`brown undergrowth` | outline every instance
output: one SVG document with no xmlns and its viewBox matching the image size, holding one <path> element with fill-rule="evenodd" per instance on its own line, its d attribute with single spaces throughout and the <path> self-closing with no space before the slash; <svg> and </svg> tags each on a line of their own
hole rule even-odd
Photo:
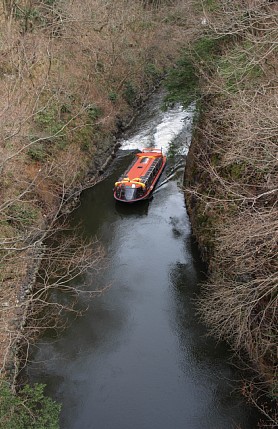
<svg viewBox="0 0 278 429">
<path fill-rule="evenodd" d="M 114 134 L 128 122 L 137 108 L 179 54 L 180 47 L 196 33 L 190 21 L 191 2 L 157 2 L 117 0 L 113 1 L 87 0 L 79 2 L 20 0 L 16 2 L 2 0 L 0 7 L 1 37 L 0 42 L 0 229 L 1 261 L 0 288 L 1 323 L 0 338 L 1 346 L 0 363 L 1 373 L 5 373 L 7 364 L 11 359 L 10 351 L 15 348 L 19 338 L 18 323 L 25 308 L 21 301 L 22 288 L 34 283 L 41 260 L 41 243 L 53 233 L 74 188 L 81 189 L 89 169 L 95 174 L 112 152 L 114 143 Z M 52 277 L 48 270 L 47 279 Z M 82 260 L 77 259 L 83 268 Z"/>
<path fill-rule="evenodd" d="M 278 255 L 277 251 L 278 233 L 278 209 L 277 205 L 278 185 L 277 143 L 278 127 L 277 117 L 278 71 L 277 51 L 278 31 L 278 5 L 263 1 L 245 2 L 241 1 L 229 2 L 215 1 L 213 9 L 205 10 L 209 37 L 215 38 L 224 37 L 221 56 L 217 57 L 210 75 L 200 63 L 200 70 L 204 78 L 202 90 L 203 98 L 199 121 L 195 131 L 187 172 L 187 185 L 186 196 L 189 209 L 193 218 L 193 230 L 199 241 L 204 255 L 209 259 L 209 280 L 203 287 L 203 295 L 200 301 L 200 315 L 216 338 L 228 340 L 237 354 L 244 353 L 246 362 L 258 372 L 258 380 L 249 382 L 245 394 L 251 402 L 258 406 L 268 420 L 264 427 L 277 427 L 277 413 L 276 409 L 278 393 L 277 365 L 278 335 L 277 331 L 278 321 L 277 295 L 278 289 Z M 268 395 L 273 406 L 272 410 L 262 403 L 263 394 Z"/>
</svg>

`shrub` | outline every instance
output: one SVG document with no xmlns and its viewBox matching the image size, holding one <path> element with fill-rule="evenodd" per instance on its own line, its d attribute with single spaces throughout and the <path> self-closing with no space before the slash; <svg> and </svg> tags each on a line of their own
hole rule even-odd
<svg viewBox="0 0 278 429">
<path fill-rule="evenodd" d="M 91 121 L 94 121 L 100 117 L 101 117 L 102 113 L 102 109 L 99 107 L 93 104 L 91 104 L 87 106 L 87 108 L 88 116 Z"/>
<path fill-rule="evenodd" d="M 35 384 L 34 387 L 27 385 L 20 390 L 17 395 L 13 394 L 7 382 L 0 382 L 0 425 L 2 429 L 59 429 L 59 415 L 61 406 L 51 399 L 44 395 L 44 391 L 45 385 L 39 384 Z"/>
<path fill-rule="evenodd" d="M 136 89 L 134 85 L 131 81 L 127 81 L 125 84 L 124 92 L 123 94 L 124 98 L 127 102 L 129 105 L 133 105 L 136 99 L 136 95 L 137 93 Z"/>
<path fill-rule="evenodd" d="M 198 98 L 200 94 L 199 84 L 200 70 L 210 73 L 214 66 L 215 60 L 220 50 L 220 45 L 223 39 L 213 39 L 208 37 L 204 37 L 200 39 L 192 46 L 191 50 L 184 51 L 180 59 L 177 63 L 175 67 L 170 70 L 166 79 L 165 84 L 168 91 L 168 94 L 165 99 L 166 106 L 170 105 L 171 103 L 180 102 L 185 106 Z"/>
<path fill-rule="evenodd" d="M 112 102 L 115 103 L 117 101 L 118 97 L 117 93 L 115 91 L 111 91 L 108 95 L 108 99 Z"/>
<path fill-rule="evenodd" d="M 221 57 L 218 62 L 218 70 L 219 74 L 225 83 L 225 89 L 229 92 L 235 93 L 239 90 L 247 89 L 248 87 L 252 88 L 256 79 L 262 75 L 262 70 L 258 64 L 254 64 L 252 52 L 248 52 L 248 47 L 244 47 L 245 49 L 244 51 L 241 46 L 236 46 L 233 50 L 228 52 L 228 55 Z"/>
<path fill-rule="evenodd" d="M 45 161 L 47 155 L 45 145 L 42 143 L 35 143 L 28 149 L 27 153 L 29 157 L 35 161 L 39 161 L 41 162 Z"/>
<path fill-rule="evenodd" d="M 160 77 L 161 73 L 160 71 L 155 64 L 151 63 L 147 63 L 145 67 L 145 72 L 147 75 L 156 79 Z"/>
</svg>

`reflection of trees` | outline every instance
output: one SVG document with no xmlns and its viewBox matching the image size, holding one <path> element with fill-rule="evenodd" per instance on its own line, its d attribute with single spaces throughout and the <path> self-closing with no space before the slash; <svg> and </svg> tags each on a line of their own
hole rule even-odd
<svg viewBox="0 0 278 429">
<path fill-rule="evenodd" d="M 170 273 L 170 277 L 174 299 L 174 317 L 173 324 L 179 341 L 180 353 L 180 364 L 184 373 L 187 378 L 192 378 L 201 387 L 210 391 L 211 401 L 216 402 L 219 408 L 218 413 L 220 413 L 228 419 L 235 416 L 239 419 L 247 419 L 247 428 L 249 423 L 250 419 L 246 405 L 244 407 L 247 411 L 242 414 L 242 406 L 241 402 L 236 394 L 237 384 L 241 374 L 233 367 L 229 364 L 230 352 L 227 346 L 224 342 L 220 342 L 216 343 L 212 338 L 207 336 L 207 331 L 205 327 L 198 319 L 196 304 L 199 291 L 198 280 L 200 281 L 204 276 L 199 272 L 202 267 L 197 259 L 194 265 L 193 261 L 186 264 L 177 263 L 172 269 Z M 209 414 L 211 411 L 207 409 L 206 413 Z M 231 391 L 235 392 L 231 396 Z M 229 408 L 233 406 L 233 411 Z"/>
<path fill-rule="evenodd" d="M 117 212 L 118 213 L 122 216 L 127 217 L 133 217 L 137 218 L 143 216 L 147 216 L 148 212 L 149 205 L 149 201 L 147 200 L 145 201 L 138 202 L 135 204 L 129 204 L 117 202 L 115 204 L 115 208 Z"/>
</svg>

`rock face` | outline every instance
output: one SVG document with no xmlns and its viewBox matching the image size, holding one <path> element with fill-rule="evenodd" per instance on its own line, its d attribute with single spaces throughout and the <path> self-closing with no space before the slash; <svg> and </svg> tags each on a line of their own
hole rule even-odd
<svg viewBox="0 0 278 429">
<path fill-rule="evenodd" d="M 207 171 L 203 166 L 210 152 L 209 143 L 204 137 L 201 131 L 201 126 L 205 126 L 205 119 L 204 115 L 200 115 L 198 121 L 198 126 L 194 129 L 191 143 L 187 157 L 184 179 L 186 205 L 190 218 L 192 227 L 192 231 L 197 241 L 203 260 L 209 265 L 210 262 L 213 255 L 214 241 L 214 236 L 215 232 L 211 225 L 214 221 L 213 213 L 208 208 L 209 203 L 202 198 L 202 194 L 206 194 L 211 186 L 210 179 Z"/>
</svg>

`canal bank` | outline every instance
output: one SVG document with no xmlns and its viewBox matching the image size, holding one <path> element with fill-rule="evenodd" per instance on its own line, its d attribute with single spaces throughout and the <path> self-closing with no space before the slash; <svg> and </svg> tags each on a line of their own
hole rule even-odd
<svg viewBox="0 0 278 429">
<path fill-rule="evenodd" d="M 240 425 L 245 428 L 254 428 L 257 418 L 235 391 L 240 387 L 235 381 L 241 376 L 236 369 L 229 364 L 230 352 L 224 344 L 217 344 L 211 339 L 206 337 L 206 330 L 196 317 L 194 302 L 199 291 L 198 285 L 204 274 L 204 269 L 192 240 L 190 223 L 186 212 L 182 187 L 183 170 L 179 170 L 154 193 L 152 200 L 136 205 L 128 206 L 115 203 L 112 196 L 113 184 L 134 156 L 130 150 L 139 144 L 146 146 L 154 143 L 169 151 L 168 165 L 161 182 L 165 181 L 167 176 L 184 157 L 186 141 L 190 142 L 192 111 L 184 112 L 178 107 L 166 113 L 161 112 L 159 101 L 156 94 L 121 143 L 122 148 L 108 171 L 107 177 L 94 187 L 83 192 L 79 208 L 73 213 L 71 221 L 73 226 L 81 225 L 82 234 L 91 239 L 96 236 L 105 248 L 107 256 L 105 265 L 96 271 L 87 273 L 78 286 L 108 288 L 102 296 L 90 302 L 80 295 L 79 307 L 88 306 L 88 310 L 82 318 L 71 318 L 68 328 L 63 332 L 48 331 L 33 349 L 27 373 L 31 382 L 46 382 L 48 393 L 63 405 L 61 419 L 62 428 L 151 428 L 233 428 Z"/>
</svg>

